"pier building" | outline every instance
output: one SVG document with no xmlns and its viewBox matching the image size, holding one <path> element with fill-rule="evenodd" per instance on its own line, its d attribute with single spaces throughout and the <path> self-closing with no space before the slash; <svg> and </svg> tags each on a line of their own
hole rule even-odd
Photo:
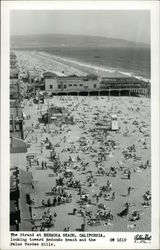
<svg viewBox="0 0 160 250">
<path fill-rule="evenodd" d="M 119 96 L 123 95 L 128 96 L 132 95 L 133 96 L 143 95 L 148 96 L 150 95 L 150 85 L 149 81 L 148 83 L 142 80 L 137 79 L 133 77 L 105 77 L 99 78 L 96 76 L 91 75 L 83 76 L 71 75 L 73 76 L 58 76 L 54 73 L 50 72 L 47 72 L 43 74 L 43 79 L 45 91 L 52 94 L 53 95 L 105 95 L 109 96 L 111 95 L 115 96 Z"/>
</svg>

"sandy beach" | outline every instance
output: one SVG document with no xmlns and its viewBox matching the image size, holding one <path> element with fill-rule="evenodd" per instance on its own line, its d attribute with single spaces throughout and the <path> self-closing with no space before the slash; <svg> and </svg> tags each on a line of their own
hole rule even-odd
<svg viewBox="0 0 160 250">
<path fill-rule="evenodd" d="M 129 75 L 127 73 L 118 71 L 114 69 L 97 66 L 90 64 L 73 60 L 74 59 L 69 59 L 61 57 L 38 51 L 25 51 L 17 50 L 16 52 L 15 50 L 19 64 L 20 69 L 22 65 L 25 66 L 25 69 L 32 70 L 34 69 L 36 72 L 41 74 L 45 72 L 46 71 L 51 71 L 57 74 L 58 75 L 70 75 L 75 74 L 79 76 L 83 75 L 83 76 L 88 74 L 93 73 L 99 76 L 113 76 L 124 76 Z M 129 74 L 130 77 L 132 75 L 130 74 Z"/>
<path fill-rule="evenodd" d="M 54 218 L 48 230 L 55 231 L 119 231 L 128 232 L 126 231 L 145 232 L 151 230 L 151 164 L 150 117 L 150 99 L 143 97 L 117 97 L 97 96 L 93 97 L 67 96 L 54 96 L 51 98 L 45 99 L 43 104 L 34 104 L 32 99 L 28 100 L 24 100 L 24 112 L 26 116 L 30 115 L 30 119 L 26 119 L 24 124 L 25 136 L 25 140 L 28 145 L 28 153 L 34 153 L 38 159 L 34 162 L 28 162 L 27 170 L 33 174 L 33 188 L 31 196 L 33 202 L 32 207 L 33 230 L 45 230 L 42 226 L 44 218 L 48 213 Z M 41 52 L 31 51 L 16 51 L 20 71 L 32 71 L 35 75 L 40 76 L 47 71 L 51 71 L 59 75 L 70 75 L 72 74 L 83 75 L 90 73 L 95 73 L 102 76 L 115 76 L 116 71 L 87 65 L 81 63 L 54 56 L 50 56 Z M 40 122 L 41 115 L 44 114 L 51 105 L 65 108 L 73 118 L 73 124 L 69 124 L 55 121 L 48 125 Z M 107 120 L 110 114 L 117 114 L 119 130 L 115 131 L 99 129 L 97 123 L 103 123 L 103 127 L 107 126 Z M 54 150 L 54 159 L 51 158 L 52 149 L 48 147 L 48 142 Z M 62 185 L 57 184 L 63 178 Z M 68 176 L 68 171 L 72 176 Z"/>
<path fill-rule="evenodd" d="M 25 104 L 24 113 L 31 115 L 31 119 L 25 121 L 25 128 L 34 126 L 34 132 L 28 134 L 25 141 L 30 144 L 29 153 L 36 153 L 40 164 L 39 165 L 33 164 L 29 169 L 33 176 L 34 184 L 34 189 L 31 195 L 34 202 L 32 213 L 35 217 L 35 224 L 38 230 L 43 213 L 49 209 L 41 206 L 41 201 L 44 200 L 46 204 L 48 199 L 52 201 L 53 197 L 50 192 L 52 187 L 56 186 L 56 179 L 64 175 L 63 171 L 58 173 L 54 172 L 53 163 L 50 158 L 50 152 L 44 143 L 43 150 L 41 154 L 41 142 L 48 138 L 54 147 L 56 155 L 61 163 L 68 162 L 68 169 L 73 172 L 74 179 L 81 183 L 82 191 L 89 196 L 89 202 L 82 202 L 78 189 L 67 187 L 68 178 L 65 178 L 64 190 L 72 197 L 70 203 L 64 203 L 50 207 L 50 212 L 57 215 L 55 219 L 54 224 L 49 230 L 54 231 L 64 231 L 64 229 L 69 227 L 69 231 L 73 231 L 80 230 L 83 223 L 85 224 L 85 231 L 134 231 L 138 232 L 151 230 L 151 207 L 142 205 L 145 201 L 143 196 L 146 192 L 151 190 L 150 141 L 150 99 L 145 98 L 127 97 L 96 97 L 54 97 L 45 101 L 44 105 L 41 105 L 39 110 L 37 105 L 30 106 L 26 100 Z M 40 113 L 47 110 L 48 103 L 61 107 L 65 107 L 74 117 L 75 124 L 71 125 L 64 124 L 56 126 L 53 122 L 49 127 L 43 125 L 37 126 Z M 109 112 L 116 113 L 118 117 L 119 131 L 107 131 L 107 135 L 101 131 L 96 129 L 95 123 L 99 120 L 103 119 Z M 111 211 L 113 218 L 112 220 L 100 220 L 98 224 L 90 223 L 100 209 L 102 213 L 105 211 Z M 104 192 L 97 200 L 96 198 L 99 194 L 102 187 L 106 185 L 107 181 L 113 185 L 109 193 Z M 124 152 L 134 145 L 135 146 L 134 157 L 131 156 L 126 158 Z M 126 216 L 122 217 L 117 215 L 124 209 L 127 202 L 129 205 L 129 210 Z M 139 213 L 140 219 L 133 221 L 130 220 L 131 216 L 135 210 Z M 116 168 L 116 176 L 107 175 L 111 167 Z M 99 161 L 99 152 L 104 151 L 106 158 Z M 115 199 L 105 199 L 107 194 L 109 198 L 113 192 L 115 192 Z M 46 161 L 47 165 L 47 169 L 42 169 L 41 162 Z M 125 175 L 125 169 L 130 170 L 130 180 Z M 114 142 L 114 147 L 107 146 L 108 141 Z M 81 213 L 82 209 L 86 214 L 85 219 Z M 92 213 L 91 218 L 87 215 L 86 211 Z M 103 169 L 105 173 L 100 173 L 99 169 Z M 73 214 L 73 209 L 76 209 L 76 215 Z M 132 188 L 128 194 L 128 187 Z M 69 157 L 73 160 L 69 163 Z M 78 156 L 81 160 L 76 160 Z M 149 164 L 145 165 L 148 160 Z"/>
<path fill-rule="evenodd" d="M 138 79 L 140 79 L 147 82 L 150 82 L 150 79 L 145 78 L 132 73 L 108 67 L 100 66 L 89 63 L 82 62 L 71 58 L 66 58 L 59 56 L 53 55 L 49 55 L 51 54 L 39 51 L 16 50 L 18 51 L 15 51 L 19 62 L 19 66 L 20 68 L 22 64 L 26 69 L 31 70 L 34 68 L 34 70 L 41 74 L 45 72 L 46 71 L 51 71 L 56 74 L 60 76 L 69 75 L 75 74 L 79 76 L 86 75 L 91 73 L 95 74 L 100 77 L 134 77 Z"/>
<path fill-rule="evenodd" d="M 54 60 L 49 57 L 36 53 L 38 52 L 32 51 L 16 51 L 16 53 L 19 64 L 20 69 L 24 69 L 29 71 L 33 71 L 34 69 L 34 72 L 41 76 L 44 72 L 49 71 L 55 73 L 60 76 L 65 75 L 76 74 L 80 76 L 82 75 L 86 75 L 87 74 L 83 71 L 76 68 L 78 67 L 71 67 L 63 62 L 59 62 L 58 60 Z"/>
</svg>

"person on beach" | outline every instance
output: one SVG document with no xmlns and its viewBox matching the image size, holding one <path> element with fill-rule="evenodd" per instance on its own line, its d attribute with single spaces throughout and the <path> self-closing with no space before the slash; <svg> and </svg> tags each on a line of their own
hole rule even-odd
<svg viewBox="0 0 160 250">
<path fill-rule="evenodd" d="M 42 171 L 44 168 L 44 162 L 42 160 L 41 167 L 42 165 Z"/>
<path fill-rule="evenodd" d="M 150 167 L 149 159 L 148 161 L 147 159 L 146 166 L 149 167 Z"/>
<path fill-rule="evenodd" d="M 72 158 L 73 157 L 69 156 L 69 163 L 72 163 Z"/>
<path fill-rule="evenodd" d="M 75 194 L 73 195 L 74 201 L 74 202 L 81 201 L 81 194 L 87 193 L 88 194 L 93 197 L 95 197 L 94 200 L 93 200 L 96 206 L 91 207 L 93 206 L 88 205 L 88 203 L 82 201 L 79 205 L 79 202 L 76 207 L 78 212 L 81 207 L 81 204 L 85 206 L 84 210 L 87 211 L 86 214 L 88 218 L 87 218 L 88 220 L 90 216 L 89 215 L 88 209 L 98 209 L 98 203 L 105 203 L 105 205 L 111 205 L 111 210 L 114 211 L 114 215 L 117 224 L 118 226 L 119 220 L 121 224 L 121 218 L 117 219 L 116 216 L 117 218 L 115 207 L 118 208 L 117 203 L 118 202 L 117 200 L 113 201 L 111 201 L 115 199 L 115 196 L 114 187 L 116 191 L 116 200 L 122 191 L 123 193 L 128 195 L 128 199 L 130 195 L 132 185 L 134 185 L 134 182 L 131 184 L 129 180 L 125 183 L 125 180 L 121 180 L 120 176 L 118 175 L 123 174 L 123 172 L 117 172 L 118 176 L 118 180 L 117 181 L 120 183 L 116 183 L 116 178 L 109 177 L 109 176 L 106 178 L 106 176 L 104 173 L 104 177 L 100 176 L 97 175 L 96 172 L 98 168 L 96 168 L 96 164 L 95 163 L 97 159 L 98 153 L 98 152 L 102 154 L 103 156 L 103 152 L 107 152 L 106 154 L 107 156 L 107 163 L 105 163 L 102 160 L 102 169 L 104 166 L 104 170 L 107 172 L 110 172 L 105 170 L 109 169 L 112 166 L 116 166 L 115 163 L 116 157 L 116 150 L 114 151 L 112 150 L 112 146 L 110 142 L 108 142 L 109 138 L 108 140 L 109 137 L 105 138 L 106 139 L 101 138 L 101 132 L 95 130 L 94 132 L 93 130 L 93 137 L 92 136 L 92 132 L 91 130 L 91 134 L 85 135 L 87 139 L 85 140 L 88 141 L 84 147 L 82 146 L 84 145 L 81 146 L 78 140 L 81 135 L 78 134 L 78 132 L 76 136 L 75 134 L 75 141 L 74 139 L 74 135 L 72 138 L 72 128 L 70 128 L 71 132 L 71 140 L 70 139 L 70 135 L 66 137 L 69 138 L 69 142 L 67 142 L 66 147 L 64 147 L 63 142 L 63 140 L 61 140 L 65 134 L 68 128 L 66 124 L 66 128 L 64 124 L 64 131 L 60 132 L 60 134 L 56 139 L 56 143 L 59 143 L 60 147 L 60 151 L 58 147 L 57 151 L 58 149 L 57 155 L 59 151 L 60 152 L 59 163 L 56 163 L 55 161 L 55 170 L 57 174 L 62 175 L 63 178 L 63 172 L 64 174 L 66 167 L 68 171 L 68 167 L 69 168 L 73 169 L 73 175 L 71 183 L 71 186 L 67 189 L 72 189 L 72 195 L 74 192 Z M 64 182 L 65 184 L 63 192 L 61 188 L 62 187 L 57 186 L 57 188 L 54 192 L 49 195 L 50 196 L 51 200 L 51 206 L 56 204 L 57 203 L 60 205 L 65 203 L 66 199 L 68 203 L 68 201 L 66 197 L 64 197 L 68 195 L 63 195 L 67 188 L 67 183 L 70 177 L 69 178 L 67 174 L 67 177 L 64 178 Z M 50 209 L 54 209 L 51 214 L 53 215 L 55 209 L 57 212 L 58 210 L 58 221 L 59 225 L 56 223 L 55 228 L 60 226 L 62 230 L 68 224 L 62 225 L 61 226 L 61 221 L 64 219 L 62 218 L 63 212 L 63 206 L 65 205 L 62 205 L 59 211 L 58 206 Z M 110 191 L 112 192 L 105 192 L 105 190 L 102 191 L 100 187 L 104 185 L 106 188 L 106 179 L 108 179 L 109 179 L 110 183 L 112 178 L 113 190 Z M 85 177 L 90 177 L 90 173 L 91 172 L 87 171 L 91 169 L 93 172 L 93 174 L 95 181 L 92 188 L 88 188 L 88 184 Z M 45 164 L 46 162 L 45 161 L 50 152 L 44 149 L 45 150 L 43 150 L 46 155 L 40 160 L 39 165 L 41 166 L 41 162 L 43 159 L 44 165 L 44 169 L 46 168 Z M 88 161 L 89 162 L 89 166 L 86 166 L 87 172 L 82 173 L 82 171 L 83 165 L 81 164 L 84 160 L 84 162 Z M 112 159 L 108 158 L 108 150 L 107 147 L 114 153 L 115 158 Z M 76 179 L 77 181 L 80 180 L 82 187 L 82 191 L 80 186 L 78 190 L 78 186 L 76 187 L 77 189 L 73 191 L 73 187 L 74 189 L 76 184 L 75 181 Z M 51 181 L 51 186 L 55 185 L 55 179 L 59 179 L 59 175 L 57 178 L 54 173 L 52 180 Z M 114 132 L 108 136 L 110 136 L 111 140 L 109 141 L 112 141 L 112 138 L 116 140 L 119 140 L 116 138 L 120 135 L 115 135 L 116 137 L 114 137 Z M 127 162 L 124 161 L 122 167 L 122 171 L 123 171 L 124 168 L 128 168 L 127 164 L 129 164 L 129 161 Z M 49 194 L 50 192 L 50 187 L 48 190 L 48 185 L 46 185 L 43 193 L 45 196 L 45 191 L 47 196 L 47 190 Z M 68 206 L 70 206 L 70 204 L 65 204 L 66 208 L 66 211 L 64 211 L 64 216 L 67 216 L 69 209 L 68 211 Z M 70 166 L 69 161 L 69 153 L 74 163 L 72 166 Z M 43 184 L 40 188 L 40 195 L 38 194 L 39 195 L 38 198 L 41 197 L 40 200 L 45 197 L 41 196 L 41 189 L 43 189 Z M 86 127 L 84 130 L 85 133 L 87 131 L 89 127 L 89 124 L 85 123 Z M 120 212 L 127 207 L 123 207 L 119 206 L 119 210 L 116 212 Z M 72 222 L 71 221 L 71 225 L 69 224 L 68 226 L 71 226 L 71 232 L 75 226 L 73 222 L 73 226 L 72 223 Z M 105 194 L 109 196 L 108 198 L 109 202 L 105 202 Z M 107 215 L 109 210 L 106 208 L 106 219 L 107 223 L 108 221 Z M 39 218 L 39 208 L 36 213 L 37 218 Z M 82 159 L 76 159 L 77 154 L 78 155 L 78 153 L 81 158 Z M 101 218 L 104 218 L 103 210 L 100 208 L 101 212 L 102 210 L 102 214 Z M 93 139 L 94 137 L 95 145 L 93 145 L 92 144 L 92 137 Z M 73 147 L 75 143 L 76 149 L 75 147 L 76 151 L 74 153 Z M 128 171 L 126 171 L 125 177 L 126 179 L 128 175 Z M 46 182 L 47 180 L 49 181 L 48 177 L 51 177 L 48 175 L 46 175 Z M 54 142 L 54 138 L 48 137 L 51 138 L 51 139 L 52 144 Z M 124 225 L 128 220 L 128 218 L 126 218 L 126 221 L 124 218 Z M 94 194 L 93 196 L 91 195 L 95 193 L 96 190 L 98 198 Z M 45 205 L 47 205 L 47 200 L 50 197 L 46 197 L 48 198 L 45 201 Z M 92 161 L 91 156 L 92 152 L 94 156 Z M 144 162 L 146 163 L 147 158 L 143 158 Z M 122 185 L 123 189 L 119 189 L 118 187 Z M 63 151 L 64 153 L 65 154 L 61 153 L 61 150 L 63 150 L 63 147 L 65 151 Z M 37 194 L 37 183 L 36 186 L 36 190 L 35 194 Z M 91 219 L 94 219 L 94 215 L 96 211 L 93 212 L 93 218 Z M 89 148 L 88 144 L 93 146 L 91 147 L 93 148 Z M 102 223 L 101 222 L 102 230 L 105 230 L 102 225 Z M 115 169 L 117 170 L 117 167 L 116 167 L 113 169 L 113 173 Z M 125 184 L 127 184 L 128 182 L 128 186 L 125 187 L 124 184 Z M 53 203 L 55 198 L 57 202 Z M 54 228 L 52 227 L 48 230 L 52 230 Z M 51 124 L 50 126 L 50 130 L 52 130 Z M 121 151 L 121 147 L 120 149 L 116 149 L 119 151 Z M 101 192 L 101 196 L 100 198 L 99 192 Z M 65 160 L 67 164 L 65 166 L 65 162 L 64 162 Z M 79 166 L 75 169 L 73 168 L 77 166 Z M 39 187 L 41 185 L 40 181 L 39 183 Z M 82 138 L 83 136 L 83 129 L 82 132 Z M 41 138 L 40 137 L 39 143 L 40 145 L 40 142 Z M 129 191 L 129 186 L 131 186 L 130 190 Z M 75 220 L 77 220 L 76 216 L 75 215 Z M 72 97 L 68 97 L 72 99 L 74 98 Z M 133 171 L 132 173 L 133 176 L 134 177 L 134 175 Z M 33 172 L 34 175 L 35 171 L 35 169 Z M 67 97 L 64 97 L 64 101 L 65 99 Z M 77 112 L 78 114 L 79 110 L 79 108 Z M 102 151 L 100 147 L 104 148 L 102 149 Z M 61 165 L 59 166 L 57 168 L 57 165 Z M 112 170 L 110 174 L 112 175 Z M 77 192 L 76 191 L 76 190 L 79 191 L 79 193 Z M 87 225 L 87 230 L 89 229 Z M 96 228 L 94 229 L 93 227 L 93 230 L 96 230 Z M 104 160 L 104 157 L 101 159 Z M 52 165 L 52 162 L 49 163 Z M 93 180 L 90 181 L 93 183 Z M 132 126 L 130 129 L 132 130 Z M 126 143 L 126 145 L 130 145 L 128 144 Z M 76 162 L 76 160 L 78 161 L 80 162 Z M 43 211 L 44 209 L 43 207 L 43 209 L 41 208 Z M 47 174 L 50 174 L 50 170 L 49 173 Z M 71 141 L 71 145 L 70 142 L 70 140 Z M 132 168 L 130 170 L 132 171 Z M 42 170 L 41 174 L 43 172 Z M 134 178 L 133 178 L 133 181 L 134 181 Z M 58 198 L 61 197 L 61 199 Z M 38 201 L 38 199 L 35 200 Z M 103 116 L 103 111 L 102 114 Z M 82 118 L 83 120 L 83 115 Z M 103 137 L 103 132 L 102 135 Z M 45 139 L 45 134 L 44 137 Z M 102 146 L 101 144 L 102 141 Z M 66 150 L 69 149 L 68 151 Z M 82 148 L 82 153 L 81 151 Z M 56 159 L 57 161 L 57 156 Z M 43 178 L 43 173 L 42 176 Z M 137 202 L 136 205 L 137 207 Z M 95 132 L 95 136 L 94 134 Z M 113 134 L 113 138 L 112 135 Z M 105 144 L 106 142 L 106 146 Z M 95 173 L 95 177 L 94 175 Z M 75 180 L 74 179 L 75 176 Z M 79 195 L 80 192 L 80 196 Z M 118 224 L 117 222 L 118 220 Z"/>
<path fill-rule="evenodd" d="M 129 169 L 128 173 L 127 177 L 128 175 L 128 179 L 130 179 L 131 175 L 131 173 Z"/>
<path fill-rule="evenodd" d="M 51 206 L 51 202 L 50 197 L 47 201 L 47 206 L 51 207 L 49 206 Z"/>
<path fill-rule="evenodd" d="M 97 194 L 96 199 L 97 205 L 99 202 L 99 196 Z"/>
<path fill-rule="evenodd" d="M 113 192 L 112 195 L 111 200 L 115 200 L 115 192 Z"/>
<path fill-rule="evenodd" d="M 47 210 L 48 217 L 51 213 L 51 209 L 50 206 Z"/>
<path fill-rule="evenodd" d="M 35 225 L 35 220 L 36 218 L 34 213 L 32 216 L 32 224 Z"/>
<path fill-rule="evenodd" d="M 106 189 L 109 190 L 113 189 L 112 188 L 112 184 L 108 179 Z"/>
<path fill-rule="evenodd" d="M 43 199 L 41 202 L 42 206 L 45 206 L 45 201 Z"/>
<path fill-rule="evenodd" d="M 80 161 L 81 160 L 78 154 L 77 156 L 77 161 Z"/>
<path fill-rule="evenodd" d="M 80 184 L 79 189 L 79 194 L 81 197 L 82 193 L 82 189 Z"/>
<path fill-rule="evenodd" d="M 126 208 L 119 213 L 117 215 L 121 217 L 127 216 L 129 211 L 129 204 L 127 201 L 125 204 Z"/>
<path fill-rule="evenodd" d="M 31 159 L 29 159 L 29 165 L 31 168 L 32 164 Z"/>
<path fill-rule="evenodd" d="M 44 165 L 47 170 L 47 164 L 45 160 Z"/>
<path fill-rule="evenodd" d="M 57 217 L 57 213 L 55 211 L 54 216 L 55 219 Z"/>
<path fill-rule="evenodd" d="M 131 188 L 129 185 L 127 195 L 130 196 Z"/>
</svg>

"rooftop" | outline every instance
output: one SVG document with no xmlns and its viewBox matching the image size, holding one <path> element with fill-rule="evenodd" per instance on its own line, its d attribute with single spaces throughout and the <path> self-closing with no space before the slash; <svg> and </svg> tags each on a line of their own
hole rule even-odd
<svg viewBox="0 0 160 250">
<path fill-rule="evenodd" d="M 10 140 L 10 153 L 26 153 L 27 151 L 27 147 L 26 143 L 22 140 L 18 138 L 11 137 Z"/>
<path fill-rule="evenodd" d="M 132 81 L 136 82 L 140 82 L 140 80 L 133 77 L 123 76 L 119 76 L 121 77 L 115 76 L 117 77 L 103 77 L 101 78 L 101 82 L 110 81 L 111 80 L 121 82 L 121 81 L 130 82 L 134 82 Z"/>
<path fill-rule="evenodd" d="M 57 77 L 57 75 L 55 73 L 51 72 L 44 72 L 43 75 L 45 77 Z"/>
<path fill-rule="evenodd" d="M 19 120 L 20 118 L 22 121 L 23 117 L 23 109 L 20 107 L 18 106 L 21 104 L 14 104 L 14 106 L 10 107 L 10 119 L 14 119 L 12 118 L 17 119 L 17 116 Z"/>
</svg>

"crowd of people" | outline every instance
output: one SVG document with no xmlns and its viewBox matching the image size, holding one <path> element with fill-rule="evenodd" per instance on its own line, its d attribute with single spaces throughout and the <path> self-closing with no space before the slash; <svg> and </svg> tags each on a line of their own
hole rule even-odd
<svg viewBox="0 0 160 250">
<path fill-rule="evenodd" d="M 131 119 L 124 118 L 124 112 L 116 106 L 110 106 L 107 110 L 102 106 L 104 110 L 98 106 L 98 101 L 110 103 L 107 98 L 99 97 L 94 97 L 95 103 L 92 110 L 85 97 L 80 99 L 77 97 L 59 97 L 58 102 L 67 107 L 70 112 L 74 109 L 75 119 L 74 125 L 62 124 L 59 129 L 53 124 L 49 124 L 51 130 L 47 132 L 37 127 L 37 123 L 33 124 L 35 134 L 40 132 L 42 138 L 35 139 L 35 144 L 40 144 L 41 150 L 39 159 L 37 159 L 36 165 L 47 171 L 48 175 L 53 176 L 53 184 L 49 190 L 45 190 L 44 195 L 40 202 L 35 204 L 35 207 L 40 207 L 44 209 L 47 207 L 55 209 L 60 206 L 65 206 L 66 212 L 75 216 L 83 216 L 82 224 L 85 224 L 84 230 L 89 227 L 99 225 L 109 225 L 113 227 L 115 216 L 123 217 L 129 214 L 128 221 L 137 221 L 142 219 L 139 210 L 145 207 L 150 207 L 150 199 L 145 199 L 141 193 L 142 198 L 141 207 L 136 207 L 134 211 L 129 210 L 131 206 L 129 203 L 133 201 L 133 196 L 137 191 L 137 187 L 134 183 L 141 173 L 150 169 L 150 157 L 147 158 L 146 150 L 149 149 L 149 139 L 145 134 L 150 132 L 145 130 L 144 136 L 144 140 L 139 141 L 142 128 L 142 123 L 135 121 L 135 116 Z M 119 115 L 119 121 L 121 124 L 119 131 L 111 131 L 97 128 L 97 121 L 105 119 L 110 113 L 116 111 Z M 56 223 L 50 225 L 52 229 L 56 230 L 56 225 L 61 216 L 56 209 L 57 217 Z M 67 203 L 73 204 L 73 213 L 67 209 Z M 120 210 L 123 204 L 125 200 L 125 209 L 121 212 L 117 212 L 116 208 Z M 71 225 L 65 227 L 65 231 L 70 230 Z M 38 208 L 35 208 L 35 215 L 39 211 Z M 145 128 L 150 128 L 146 121 Z M 149 193 L 145 193 L 144 197 L 148 197 Z M 32 163 L 29 170 L 32 171 Z M 138 189 L 141 191 L 141 185 Z M 117 200 L 120 201 L 118 206 Z M 141 108 L 137 111 L 141 112 Z M 141 132 L 138 128 L 141 127 Z M 125 125 L 123 129 L 123 122 Z M 43 147 L 41 144 L 43 140 Z M 130 122 L 129 126 L 126 125 Z M 128 138 L 132 136 L 132 139 Z"/>
</svg>

